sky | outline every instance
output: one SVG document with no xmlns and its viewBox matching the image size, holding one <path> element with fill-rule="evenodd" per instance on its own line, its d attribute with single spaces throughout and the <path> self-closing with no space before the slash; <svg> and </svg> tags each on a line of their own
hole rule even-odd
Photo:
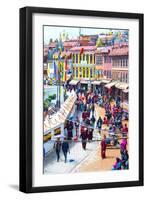
<svg viewBox="0 0 147 200">
<path fill-rule="evenodd" d="M 69 37 L 69 39 L 77 39 L 77 38 L 79 35 L 80 28 L 78 27 L 61 27 L 57 26 L 59 27 L 51 26 L 44 26 L 44 44 L 48 44 L 51 38 L 54 40 L 59 38 L 60 33 L 64 33 L 62 32 L 68 33 Z M 81 28 L 81 34 L 89 35 L 96 34 L 104 33 L 108 33 L 111 29 L 107 29 L 91 28 Z M 116 32 L 116 30 L 111 30 L 114 32 Z"/>
</svg>

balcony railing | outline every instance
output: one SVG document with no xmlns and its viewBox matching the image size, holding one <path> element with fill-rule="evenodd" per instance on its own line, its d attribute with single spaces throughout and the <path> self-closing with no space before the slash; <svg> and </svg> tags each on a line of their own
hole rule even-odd
<svg viewBox="0 0 147 200">
<path fill-rule="evenodd" d="M 73 66 L 76 67 L 94 67 L 96 65 L 94 64 L 79 63 L 73 63 Z"/>
<path fill-rule="evenodd" d="M 114 66 L 113 65 L 112 70 L 117 71 L 128 71 L 128 67 L 124 66 L 126 67 L 121 67 L 115 66 L 117 67 Z"/>
</svg>

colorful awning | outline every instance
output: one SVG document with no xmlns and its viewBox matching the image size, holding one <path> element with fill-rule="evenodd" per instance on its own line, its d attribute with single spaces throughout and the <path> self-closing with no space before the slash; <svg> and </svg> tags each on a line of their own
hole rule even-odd
<svg viewBox="0 0 147 200">
<path fill-rule="evenodd" d="M 118 89 L 124 90 L 128 89 L 129 85 L 127 83 L 119 82 L 116 84 L 115 83 L 115 87 Z"/>
<path fill-rule="evenodd" d="M 88 80 L 81 80 L 80 83 L 83 84 L 89 84 L 91 82 Z"/>
<path fill-rule="evenodd" d="M 47 116 L 44 122 L 44 135 L 49 134 L 47 133 L 51 131 L 51 129 L 55 129 L 56 128 L 62 124 L 65 123 L 66 120 L 69 114 L 70 113 L 75 102 L 77 97 L 76 96 L 75 92 L 71 93 L 70 95 L 62 105 L 59 111 L 53 115 L 52 115 L 50 119 L 49 120 Z"/>
<path fill-rule="evenodd" d="M 109 89 L 114 86 L 118 83 L 118 81 L 115 81 L 111 82 L 105 85 L 105 87 Z"/>
<path fill-rule="evenodd" d="M 101 82 L 107 84 L 111 82 L 111 80 L 106 79 L 102 79 L 104 80 L 101 80 Z"/>
<path fill-rule="evenodd" d="M 68 83 L 71 85 L 78 85 L 76 84 L 80 81 L 78 80 L 72 80 Z"/>
<path fill-rule="evenodd" d="M 101 85 L 99 84 L 103 81 L 100 81 L 96 80 L 91 83 L 94 85 Z"/>
</svg>

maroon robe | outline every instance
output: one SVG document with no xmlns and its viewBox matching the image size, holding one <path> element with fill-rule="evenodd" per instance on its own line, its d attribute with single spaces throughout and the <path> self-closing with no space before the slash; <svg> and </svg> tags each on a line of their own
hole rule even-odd
<svg viewBox="0 0 147 200">
<path fill-rule="evenodd" d="M 106 158 L 106 140 L 104 138 L 101 142 L 101 157 L 102 159 Z"/>
</svg>

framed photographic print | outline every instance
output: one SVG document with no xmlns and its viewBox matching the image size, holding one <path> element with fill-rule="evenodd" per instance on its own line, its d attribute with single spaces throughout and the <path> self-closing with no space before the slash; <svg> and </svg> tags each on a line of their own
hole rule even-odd
<svg viewBox="0 0 147 200">
<path fill-rule="evenodd" d="M 112 12 L 50 8 L 26 7 L 20 9 L 20 191 L 29 193 L 36 192 L 45 192 L 69 190 L 76 190 L 106 188 L 136 186 L 143 186 L 143 14 L 133 13 L 124 13 Z"/>
</svg>

